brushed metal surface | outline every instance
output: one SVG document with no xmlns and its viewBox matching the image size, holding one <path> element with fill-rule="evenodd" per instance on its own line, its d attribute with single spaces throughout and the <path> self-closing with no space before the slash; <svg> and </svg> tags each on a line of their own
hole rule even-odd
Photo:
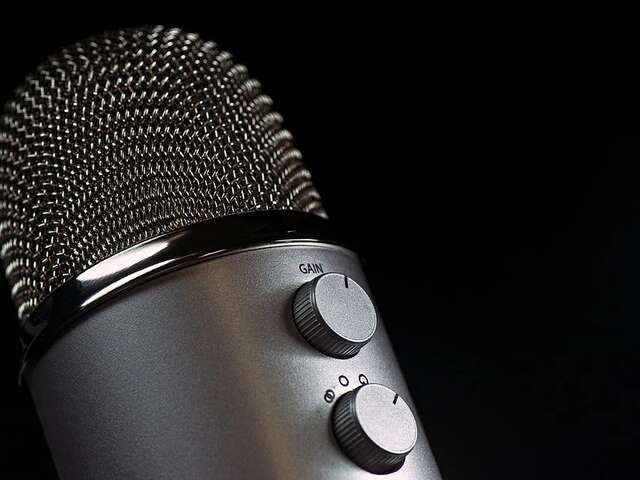
<svg viewBox="0 0 640 480">
<path fill-rule="evenodd" d="M 318 273 L 304 273 L 300 265 L 319 264 L 324 272 L 336 271 L 351 277 L 372 295 L 355 254 L 336 246 L 301 244 L 244 251 L 176 271 L 149 282 L 98 308 L 50 348 L 27 379 L 57 466 L 62 479 L 159 479 L 370 480 L 382 478 L 393 480 L 437 480 L 441 479 L 420 421 L 416 446 L 400 470 L 381 478 L 358 467 L 341 450 L 332 434 L 331 414 L 338 397 L 366 382 L 384 384 L 402 396 L 412 410 L 416 412 L 381 320 L 373 340 L 356 356 L 345 361 L 329 357 L 312 348 L 299 334 L 292 319 L 291 303 L 297 289 Z"/>
</svg>

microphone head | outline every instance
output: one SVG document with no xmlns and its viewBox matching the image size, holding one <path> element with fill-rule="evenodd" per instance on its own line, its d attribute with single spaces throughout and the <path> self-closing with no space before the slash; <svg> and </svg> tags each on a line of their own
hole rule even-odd
<svg viewBox="0 0 640 480">
<path fill-rule="evenodd" d="M 282 116 L 271 110 L 272 100 L 260 91 L 260 83 L 248 77 L 246 67 L 233 63 L 231 55 L 197 35 L 162 27 L 115 31 L 78 43 L 49 58 L 26 82 L 7 105 L 0 123 L 0 254 L 20 319 L 24 321 L 50 293 L 94 264 L 140 242 L 209 219 L 255 211 L 290 210 L 325 215 L 319 196 L 288 131 L 282 128 Z"/>
</svg>

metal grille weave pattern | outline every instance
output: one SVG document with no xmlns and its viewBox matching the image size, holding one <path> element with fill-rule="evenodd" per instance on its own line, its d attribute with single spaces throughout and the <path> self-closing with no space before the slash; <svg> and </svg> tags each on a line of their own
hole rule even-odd
<svg viewBox="0 0 640 480">
<path fill-rule="evenodd" d="M 271 109 L 272 100 L 261 92 L 259 82 L 248 77 L 246 68 L 233 62 L 230 55 L 196 35 L 162 27 L 111 32 L 67 48 L 44 63 L 7 104 L 0 125 L 0 253 L 21 321 L 27 318 L 40 301 L 66 281 L 105 258 L 149 238 L 201 221 L 228 215 L 261 210 L 294 210 L 324 215 L 320 200 L 289 132 L 282 128 L 282 117 Z"/>
</svg>

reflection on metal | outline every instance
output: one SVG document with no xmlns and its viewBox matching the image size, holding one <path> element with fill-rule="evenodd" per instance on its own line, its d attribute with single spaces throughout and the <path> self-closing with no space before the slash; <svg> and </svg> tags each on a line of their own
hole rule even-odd
<svg viewBox="0 0 640 480">
<path fill-rule="evenodd" d="M 273 211 L 236 215 L 198 223 L 186 228 L 148 240 L 116 254 L 98 263 L 63 285 L 46 298 L 23 325 L 23 343 L 28 346 L 25 353 L 22 372 L 28 362 L 35 360 L 46 348 L 88 311 L 125 290 L 157 276 L 201 261 L 239 251 L 285 244 L 323 243 L 340 244 L 329 229 L 327 221 L 315 215 L 296 212 L 279 212 Z"/>
</svg>

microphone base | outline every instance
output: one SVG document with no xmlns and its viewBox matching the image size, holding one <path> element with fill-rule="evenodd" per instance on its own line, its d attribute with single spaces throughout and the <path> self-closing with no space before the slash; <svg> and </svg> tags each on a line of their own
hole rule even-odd
<svg viewBox="0 0 640 480">
<path fill-rule="evenodd" d="M 292 320 L 292 302 L 299 287 L 321 273 L 336 272 L 349 276 L 371 294 L 357 257 L 351 251 L 335 245 L 299 242 L 246 249 L 165 274 L 129 290 L 88 312 L 82 320 L 56 341 L 26 375 L 61 480 L 132 478 L 175 479 L 370 480 L 382 478 L 357 466 L 342 452 L 331 430 L 332 409 L 341 396 L 367 382 L 383 384 L 397 392 L 417 414 L 381 320 L 373 339 L 353 358 L 342 360 L 321 354 L 303 339 Z M 399 470 L 384 477 L 395 480 L 440 480 L 440 476 L 420 421 L 416 446 Z"/>
</svg>

